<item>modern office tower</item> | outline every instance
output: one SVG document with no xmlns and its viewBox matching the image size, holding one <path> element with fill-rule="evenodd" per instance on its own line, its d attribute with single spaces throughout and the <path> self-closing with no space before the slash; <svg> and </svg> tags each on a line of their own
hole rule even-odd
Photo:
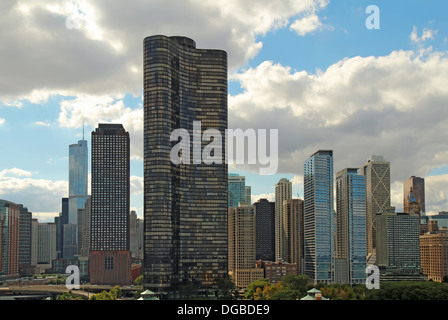
<svg viewBox="0 0 448 320">
<path fill-rule="evenodd" d="M 448 276 L 448 229 L 438 230 L 437 221 L 433 220 L 431 222 L 432 227 L 430 231 L 420 236 L 421 269 L 423 274 L 426 275 L 428 280 L 439 282 L 444 282 L 444 278 Z"/>
<path fill-rule="evenodd" d="M 19 246 L 20 240 L 19 236 L 20 224 L 20 215 L 21 209 L 20 205 L 4 200 L 0 200 L 0 279 L 14 278 L 19 276 Z"/>
<path fill-rule="evenodd" d="M 404 198 L 403 207 L 403 212 L 410 212 L 410 208 L 411 204 L 414 200 L 417 202 L 419 211 L 418 212 L 420 215 L 420 212 L 425 212 L 425 183 L 424 178 L 412 176 L 403 183 L 403 194 Z"/>
<path fill-rule="evenodd" d="M 193 284 L 201 291 L 217 290 L 216 281 L 228 275 L 227 254 L 227 238 L 228 174 L 226 160 L 225 143 L 219 143 L 219 139 L 215 140 L 213 153 L 208 146 L 211 142 L 203 134 L 203 142 L 198 136 L 206 131 L 224 139 L 227 126 L 227 52 L 220 50 L 197 49 L 194 41 L 184 37 L 151 36 L 144 39 L 144 215 L 145 227 L 144 288 L 158 293 L 166 293 L 166 297 L 175 297 L 180 287 Z M 172 132 L 177 129 L 189 133 L 193 138 L 186 148 L 192 147 L 191 153 L 181 148 L 183 162 L 178 163 L 175 151 L 181 142 L 170 140 Z M 170 158 L 172 148 L 176 160 Z M 198 149 L 202 150 L 203 162 Z M 212 152 L 214 159 L 210 159 Z"/>
<path fill-rule="evenodd" d="M 245 203 L 246 201 L 245 177 L 238 174 L 233 173 L 229 173 L 228 176 L 228 207 L 237 207 L 241 203 Z"/>
<path fill-rule="evenodd" d="M 32 266 L 36 267 L 37 272 L 45 272 L 46 269 L 50 269 L 52 266 L 52 262 L 56 257 L 56 223 L 39 223 L 37 219 L 32 219 L 32 241 L 31 264 Z"/>
<path fill-rule="evenodd" d="M 138 218 L 135 211 L 131 211 L 130 216 L 130 248 L 132 257 L 139 260 L 143 260 L 143 220 Z"/>
<path fill-rule="evenodd" d="M 380 269 L 380 273 L 387 273 L 418 275 L 420 272 L 420 253 L 419 230 L 419 215 L 416 213 L 396 213 L 394 207 L 376 216 L 377 231 L 376 234 L 376 264 Z"/>
<path fill-rule="evenodd" d="M 130 184 L 130 141 L 129 134 L 121 124 L 100 124 L 92 133 L 91 210 L 90 272 L 90 280 L 91 284 L 125 285 L 130 283 L 131 260 L 130 256 L 129 239 Z"/>
<path fill-rule="evenodd" d="M 69 147 L 69 214 L 68 223 L 76 225 L 78 220 L 77 217 L 78 209 L 83 209 L 88 196 L 88 154 L 87 141 L 83 139 L 76 144 L 71 144 Z"/>
<path fill-rule="evenodd" d="M 62 204 L 61 202 L 62 208 L 60 209 L 62 209 L 58 217 L 55 217 L 56 230 L 56 247 L 57 257 L 58 259 L 63 258 L 63 244 L 64 240 L 63 235 L 63 226 L 68 223 L 68 216 L 69 208 L 68 210 L 69 202 L 69 198 L 62 198 Z"/>
<path fill-rule="evenodd" d="M 256 260 L 271 261 L 275 261 L 275 203 L 271 202 L 266 199 L 260 199 L 253 204 L 254 208 L 256 231 Z"/>
<path fill-rule="evenodd" d="M 88 196 L 88 154 L 87 141 L 83 139 L 76 144 L 71 144 L 69 147 L 69 187 L 68 210 L 68 222 L 62 226 L 63 232 L 67 231 L 67 234 L 63 234 L 63 249 L 62 251 L 64 259 L 73 259 L 77 253 L 78 241 L 77 237 L 78 233 L 77 227 L 78 219 L 78 210 L 83 209 Z"/>
<path fill-rule="evenodd" d="M 337 261 L 335 265 L 335 282 L 341 283 L 356 284 L 365 283 L 367 262 L 366 261 L 367 252 L 366 235 L 366 195 L 365 176 L 358 174 L 358 169 L 348 168 L 337 172 L 336 177 L 336 234 L 335 257 Z"/>
<path fill-rule="evenodd" d="M 19 272 L 20 276 L 27 276 L 32 274 L 31 265 L 31 244 L 32 224 L 32 213 L 28 211 L 27 207 L 20 205 L 19 232 Z"/>
<path fill-rule="evenodd" d="M 319 150 L 310 157 L 304 164 L 304 273 L 310 277 L 314 282 L 333 283 L 334 256 L 334 225 L 333 218 L 334 212 L 333 197 L 333 152 L 330 150 Z"/>
<path fill-rule="evenodd" d="M 91 198 L 89 197 L 86 202 L 84 208 L 78 210 L 78 242 L 77 255 L 81 257 L 89 257 L 90 253 L 91 228 Z"/>
<path fill-rule="evenodd" d="M 285 262 L 296 264 L 298 273 L 303 273 L 303 268 L 303 220 L 304 204 L 302 199 L 291 199 L 283 201 L 283 221 L 284 225 L 283 227 L 285 239 L 284 253 L 282 255 Z"/>
<path fill-rule="evenodd" d="M 252 204 L 251 197 L 251 186 L 245 186 L 245 200 L 246 204 L 250 205 Z"/>
<path fill-rule="evenodd" d="M 366 177 L 366 206 L 367 212 L 366 216 L 367 236 L 367 259 L 369 263 L 375 264 L 375 246 L 376 232 L 375 219 L 376 215 L 389 209 L 391 204 L 390 185 L 390 162 L 385 161 L 383 156 L 379 155 L 372 155 L 368 162 L 360 168 L 360 173 Z"/>
<path fill-rule="evenodd" d="M 283 250 L 285 243 L 283 225 L 283 201 L 288 200 L 292 198 L 292 182 L 285 178 L 281 178 L 275 186 L 275 261 L 282 259 Z"/>
<path fill-rule="evenodd" d="M 242 205 L 238 207 L 232 207 L 228 209 L 229 213 L 228 220 L 228 247 L 229 273 L 237 288 L 246 288 L 249 284 L 258 279 L 264 277 L 264 269 L 260 268 L 256 268 L 256 247 L 255 243 L 256 239 L 255 232 L 255 221 L 254 206 Z"/>
</svg>

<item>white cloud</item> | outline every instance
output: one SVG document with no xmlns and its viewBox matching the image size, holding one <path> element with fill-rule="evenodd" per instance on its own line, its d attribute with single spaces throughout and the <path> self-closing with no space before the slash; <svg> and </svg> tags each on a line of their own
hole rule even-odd
<svg viewBox="0 0 448 320">
<path fill-rule="evenodd" d="M 48 122 L 44 121 L 37 121 L 33 123 L 40 126 L 43 126 L 48 127 L 52 125 Z"/>
<path fill-rule="evenodd" d="M 270 194 L 265 194 L 251 195 L 251 200 L 252 204 L 256 202 L 260 199 L 266 199 L 271 202 L 274 202 L 275 200 L 275 193 L 268 193 Z"/>
<path fill-rule="evenodd" d="M 0 118 L 0 126 L 4 124 L 5 123 L 5 119 L 4 118 Z"/>
<path fill-rule="evenodd" d="M 34 174 L 32 172 L 25 170 L 17 168 L 13 168 L 11 169 L 5 169 L 1 171 L 0 172 L 0 177 L 10 176 L 10 175 L 22 177 L 24 176 L 26 177 L 30 177 Z"/>
<path fill-rule="evenodd" d="M 233 80 L 238 80 L 245 92 L 229 97 L 229 127 L 234 128 L 279 128 L 279 173 L 293 173 L 297 176 L 303 175 L 303 164 L 309 156 L 319 149 L 330 149 L 334 151 L 334 172 L 344 168 L 362 166 L 371 154 L 382 154 L 391 164 L 391 183 L 400 183 L 412 175 L 427 176 L 432 170 L 448 164 L 448 141 L 440 133 L 446 131 L 448 94 L 448 53 L 428 50 L 404 51 L 399 50 L 381 57 L 356 57 L 343 59 L 324 70 L 314 74 L 303 71 L 294 71 L 288 67 L 268 61 L 233 76 Z M 402 196 L 396 197 L 395 202 L 402 208 Z M 235 169 L 257 170 L 258 168 L 241 166 Z"/>
<path fill-rule="evenodd" d="M 229 67 L 234 70 L 256 56 L 262 47 L 259 37 L 274 29 L 285 27 L 298 16 L 319 10 L 329 3 L 325 0 L 286 0 L 278 2 L 254 0 L 241 1 L 235 0 L 193 0 L 170 2 L 155 0 L 148 1 L 136 0 L 123 2 L 118 0 L 82 0 L 63 2 L 52 0 L 45 1 L 29 0 L 25 2 L 5 1 L 0 14 L 0 43 L 9 43 L 0 53 L 2 72 L 0 76 L 0 99 L 4 104 L 21 107 L 23 99 L 37 104 L 44 102 L 52 95 L 77 96 L 81 94 L 102 96 L 109 95 L 116 97 L 125 93 L 140 95 L 142 83 L 143 38 L 152 34 L 187 35 L 194 39 L 200 48 L 219 48 L 229 52 Z M 80 19 L 79 28 L 67 28 L 67 19 L 71 19 L 74 15 Z"/>
<path fill-rule="evenodd" d="M 60 102 L 61 110 L 58 118 L 58 122 L 61 127 L 74 128 L 80 128 L 84 121 L 85 125 L 90 125 L 96 128 L 99 123 L 121 123 L 130 134 L 131 148 L 131 159 L 143 159 L 143 108 L 140 106 L 135 109 L 125 106 L 121 96 L 117 97 L 88 95 L 82 95 L 72 99 L 65 99 Z"/>
<path fill-rule="evenodd" d="M 303 18 L 295 20 L 290 26 L 290 30 L 291 30 L 295 31 L 298 35 L 303 36 L 307 34 L 316 30 L 320 29 L 323 25 L 319 20 L 319 17 L 315 14 L 311 14 Z"/>
<path fill-rule="evenodd" d="M 3 170 L 0 174 L 0 197 L 6 200 L 22 204 L 27 207 L 30 212 L 50 212 L 55 215 L 61 210 L 61 198 L 66 197 L 67 195 L 68 186 L 67 181 L 53 181 L 46 179 L 36 179 L 30 178 L 31 174 L 30 172 L 23 170 L 14 168 L 9 170 Z M 18 177 L 12 177 L 7 174 L 12 173 Z"/>
<path fill-rule="evenodd" d="M 413 29 L 410 36 L 411 41 L 417 44 L 424 42 L 429 39 L 433 40 L 436 33 L 437 35 L 438 30 L 432 30 L 428 28 L 425 28 L 423 29 L 421 37 L 418 36 L 418 28 L 415 26 L 413 26 Z"/>
</svg>

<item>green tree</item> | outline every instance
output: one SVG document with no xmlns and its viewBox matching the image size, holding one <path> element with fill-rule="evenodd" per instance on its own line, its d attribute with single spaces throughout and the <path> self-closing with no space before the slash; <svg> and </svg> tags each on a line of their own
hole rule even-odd
<svg viewBox="0 0 448 320">
<path fill-rule="evenodd" d="M 251 283 L 246 289 L 246 291 L 244 297 L 247 299 L 254 299 L 254 295 L 256 292 L 258 287 L 259 288 L 264 289 L 264 287 L 270 285 L 270 284 L 269 280 L 265 278 L 261 278 Z"/>
<path fill-rule="evenodd" d="M 142 285 L 143 283 L 143 275 L 141 275 L 137 277 L 134 281 L 134 285 Z"/>
<path fill-rule="evenodd" d="M 217 281 L 218 289 L 218 296 L 220 299 L 231 300 L 236 299 L 238 295 L 238 291 L 237 291 L 234 283 L 232 277 L 229 275 L 222 278 L 221 278 Z"/>
</svg>

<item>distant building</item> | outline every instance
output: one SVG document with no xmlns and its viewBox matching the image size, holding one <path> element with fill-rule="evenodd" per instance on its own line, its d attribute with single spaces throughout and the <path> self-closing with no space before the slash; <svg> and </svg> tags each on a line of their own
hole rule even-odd
<svg viewBox="0 0 448 320">
<path fill-rule="evenodd" d="M 32 213 L 25 207 L 19 204 L 20 208 L 20 215 L 19 238 L 19 272 L 20 276 L 25 276 L 32 275 L 33 271 L 31 267 L 31 261 L 32 239 Z"/>
<path fill-rule="evenodd" d="M 282 278 L 287 275 L 298 275 L 297 268 L 297 264 L 293 263 L 288 263 L 282 260 L 275 262 L 271 261 L 267 261 L 257 260 L 257 268 L 262 268 L 264 271 L 264 278 L 268 278 L 271 283 L 277 283 L 281 282 Z"/>
<path fill-rule="evenodd" d="M 90 229 L 91 241 L 89 266 L 90 282 L 94 284 L 115 285 L 125 285 L 130 283 L 131 277 L 131 258 L 129 244 L 130 179 L 130 147 L 129 134 L 121 124 L 100 124 L 92 134 L 92 158 L 91 217 L 91 225 Z"/>
<path fill-rule="evenodd" d="M 130 248 L 132 257 L 139 260 L 143 260 L 143 220 L 138 218 L 135 211 L 130 211 Z"/>
<path fill-rule="evenodd" d="M 333 192 L 333 152 L 330 150 L 319 150 L 312 155 L 304 164 L 304 273 L 310 277 L 314 283 L 320 282 L 330 284 L 334 281 L 334 207 L 333 201 L 334 197 Z"/>
<path fill-rule="evenodd" d="M 245 203 L 249 205 L 253 204 L 252 203 L 251 198 L 251 186 L 245 186 Z"/>
<path fill-rule="evenodd" d="M 303 273 L 304 238 L 303 230 L 304 222 L 303 218 L 304 216 L 304 203 L 302 199 L 290 199 L 288 200 L 284 200 L 283 205 L 283 223 L 284 237 L 283 260 L 289 263 L 296 265 L 298 273 Z"/>
<path fill-rule="evenodd" d="M 275 186 L 275 261 L 283 259 L 282 254 L 284 253 L 283 249 L 285 245 L 283 215 L 283 201 L 288 200 L 292 198 L 292 184 L 287 178 L 281 178 Z"/>
<path fill-rule="evenodd" d="M 275 203 L 271 202 L 266 199 L 260 199 L 253 204 L 254 208 L 256 231 L 256 260 L 273 261 L 275 260 Z"/>
<path fill-rule="evenodd" d="M 52 261 L 56 259 L 56 223 L 39 223 L 37 219 L 32 219 L 32 242 L 31 265 L 36 267 L 37 273 L 44 273 L 52 268 Z"/>
<path fill-rule="evenodd" d="M 403 183 L 403 195 L 404 199 L 403 204 L 403 212 L 407 213 L 410 212 L 410 207 L 412 202 L 416 202 L 418 210 L 418 215 L 422 212 L 426 212 L 425 205 L 425 182 L 424 178 L 412 176 Z"/>
<path fill-rule="evenodd" d="M 20 239 L 19 235 L 20 227 L 20 222 L 21 206 L 12 202 L 4 200 L 0 200 L 0 279 L 5 279 L 17 277 L 19 276 L 19 255 Z"/>
<path fill-rule="evenodd" d="M 358 169 L 354 168 L 347 168 L 336 173 L 336 231 L 335 262 L 335 282 L 340 283 L 356 284 L 365 283 L 367 262 L 366 261 L 367 250 L 366 239 L 366 193 L 365 176 L 358 174 Z"/>
<path fill-rule="evenodd" d="M 239 203 L 244 204 L 246 203 L 246 194 L 245 181 L 245 177 L 235 173 L 228 173 L 228 207 L 238 207 Z"/>
<path fill-rule="evenodd" d="M 444 278 L 448 276 L 448 229 L 439 229 L 436 220 L 431 220 L 430 223 L 428 232 L 420 236 L 420 243 L 421 265 L 422 273 L 427 276 L 427 279 L 438 282 L 443 282 Z"/>
<path fill-rule="evenodd" d="M 416 213 L 396 213 L 394 206 L 388 210 L 376 216 L 377 231 L 376 236 L 377 247 L 376 254 L 376 264 L 380 269 L 381 273 L 402 274 L 412 274 L 417 275 L 421 273 L 420 254 L 419 215 Z"/>
<path fill-rule="evenodd" d="M 62 198 L 61 205 L 61 212 L 60 212 L 58 217 L 55 217 L 56 230 L 56 248 L 57 258 L 63 258 L 63 245 L 64 241 L 63 234 L 63 226 L 68 223 L 69 202 L 69 198 Z"/>
<path fill-rule="evenodd" d="M 366 208 L 367 256 L 367 260 L 374 258 L 369 262 L 374 263 L 376 245 L 375 241 L 376 239 L 376 219 L 377 214 L 389 209 L 391 204 L 390 185 L 390 162 L 386 161 L 382 155 L 372 155 L 367 163 L 360 168 L 360 174 L 364 175 L 366 180 Z"/>
<path fill-rule="evenodd" d="M 254 281 L 264 276 L 264 271 L 260 268 L 256 268 L 256 256 L 255 233 L 255 219 L 253 206 L 244 205 L 237 207 L 232 207 L 228 209 L 228 237 L 229 241 L 228 246 L 229 272 L 237 288 L 245 288 Z"/>
<path fill-rule="evenodd" d="M 83 209 L 78 209 L 78 238 L 77 255 L 81 257 L 89 257 L 90 253 L 91 228 L 91 198 L 89 197 L 86 201 Z"/>
</svg>

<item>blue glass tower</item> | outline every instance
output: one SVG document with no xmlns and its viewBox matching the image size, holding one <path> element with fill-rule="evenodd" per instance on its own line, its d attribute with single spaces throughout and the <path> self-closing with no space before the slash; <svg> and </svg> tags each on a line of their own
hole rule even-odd
<svg viewBox="0 0 448 320">
<path fill-rule="evenodd" d="M 246 201 L 245 178 L 246 177 L 242 176 L 238 175 L 240 174 L 229 173 L 228 176 L 228 207 L 238 207 L 239 203 L 247 202 Z"/>
<path fill-rule="evenodd" d="M 77 254 L 78 242 L 77 235 L 78 213 L 78 209 L 84 209 L 88 196 L 88 154 L 87 141 L 83 139 L 76 144 L 69 145 L 69 187 L 68 210 L 68 223 L 62 226 L 63 233 L 62 237 L 63 241 L 63 258 L 73 258 Z"/>
<path fill-rule="evenodd" d="M 348 168 L 338 172 L 336 175 L 336 206 L 337 210 L 336 251 L 336 258 L 342 260 L 342 269 L 338 277 L 343 283 L 356 284 L 364 283 L 366 276 L 365 272 L 367 265 L 366 259 L 367 255 L 366 213 L 366 188 L 365 175 L 358 175 L 358 169 Z M 334 273 L 338 273 L 337 267 Z"/>
<path fill-rule="evenodd" d="M 334 230 L 333 214 L 334 216 L 333 193 L 333 152 L 330 150 L 319 150 L 310 157 L 304 164 L 304 270 L 305 274 L 309 276 L 314 282 L 333 283 L 334 261 L 334 242 L 333 238 Z"/>
</svg>

